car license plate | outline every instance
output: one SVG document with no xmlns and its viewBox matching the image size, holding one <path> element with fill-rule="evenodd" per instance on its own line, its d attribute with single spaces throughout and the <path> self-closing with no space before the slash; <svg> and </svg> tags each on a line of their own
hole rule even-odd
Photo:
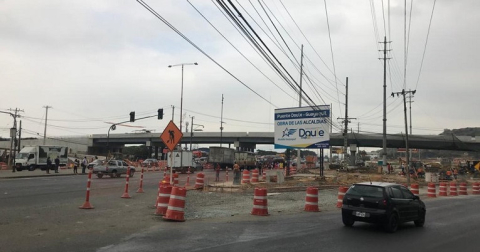
<svg viewBox="0 0 480 252">
<path fill-rule="evenodd" d="M 359 211 L 355 212 L 355 216 L 360 217 L 366 217 L 366 213 L 364 212 L 357 212 Z"/>
</svg>

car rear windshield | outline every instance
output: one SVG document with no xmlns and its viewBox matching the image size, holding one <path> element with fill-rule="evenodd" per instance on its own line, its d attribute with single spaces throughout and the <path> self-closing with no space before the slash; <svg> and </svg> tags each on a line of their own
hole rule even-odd
<svg viewBox="0 0 480 252">
<path fill-rule="evenodd" d="M 347 194 L 351 195 L 367 197 L 382 198 L 384 197 L 383 191 L 383 187 L 372 186 L 368 185 L 352 185 L 347 192 Z"/>
</svg>

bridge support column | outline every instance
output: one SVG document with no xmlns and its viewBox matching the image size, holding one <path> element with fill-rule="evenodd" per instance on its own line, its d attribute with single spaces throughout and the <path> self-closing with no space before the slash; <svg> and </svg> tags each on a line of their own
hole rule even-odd
<svg viewBox="0 0 480 252">
<path fill-rule="evenodd" d="M 350 147 L 350 157 L 349 164 L 350 166 L 354 166 L 355 164 L 357 148 L 356 144 L 351 144 Z"/>
</svg>

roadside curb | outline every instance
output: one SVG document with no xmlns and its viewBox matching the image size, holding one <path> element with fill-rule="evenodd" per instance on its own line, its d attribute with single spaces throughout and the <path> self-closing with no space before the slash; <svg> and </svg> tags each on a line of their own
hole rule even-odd
<svg viewBox="0 0 480 252">
<path fill-rule="evenodd" d="M 0 176 L 0 180 L 5 179 L 9 179 L 26 178 L 33 178 L 42 177 L 46 177 L 67 176 L 85 175 L 88 175 L 88 173 L 83 174 L 79 173 L 80 174 L 52 174 L 38 175 L 34 175 L 18 176 L 14 176 L 4 177 Z"/>
</svg>

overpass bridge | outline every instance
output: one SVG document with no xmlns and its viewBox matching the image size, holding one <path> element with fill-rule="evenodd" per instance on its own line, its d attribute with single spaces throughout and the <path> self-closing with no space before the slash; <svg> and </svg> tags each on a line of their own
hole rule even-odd
<svg viewBox="0 0 480 252">
<path fill-rule="evenodd" d="M 195 132 L 191 138 L 190 133 L 184 133 L 181 143 L 183 146 L 193 144 L 222 144 L 227 147 L 234 147 L 241 150 L 248 150 L 252 151 L 256 149 L 256 145 L 263 145 L 274 144 L 274 132 L 223 132 L 222 136 L 217 132 Z M 90 136 L 88 150 L 89 153 L 107 153 L 107 143 L 111 151 L 120 151 L 127 144 L 148 144 L 158 155 L 158 150 L 164 148 L 165 146 L 160 138 L 160 133 L 129 133 L 127 134 L 95 134 Z M 409 148 L 440 150 L 471 151 L 480 151 L 480 137 L 458 136 L 452 135 L 409 135 Z M 376 147 L 381 148 L 383 145 L 383 135 L 379 133 L 365 134 L 347 133 L 348 145 L 355 144 L 359 147 Z M 405 148 L 405 134 L 387 134 L 387 148 Z M 330 146 L 344 146 L 344 139 L 342 133 L 332 133 L 330 136 Z"/>
</svg>

